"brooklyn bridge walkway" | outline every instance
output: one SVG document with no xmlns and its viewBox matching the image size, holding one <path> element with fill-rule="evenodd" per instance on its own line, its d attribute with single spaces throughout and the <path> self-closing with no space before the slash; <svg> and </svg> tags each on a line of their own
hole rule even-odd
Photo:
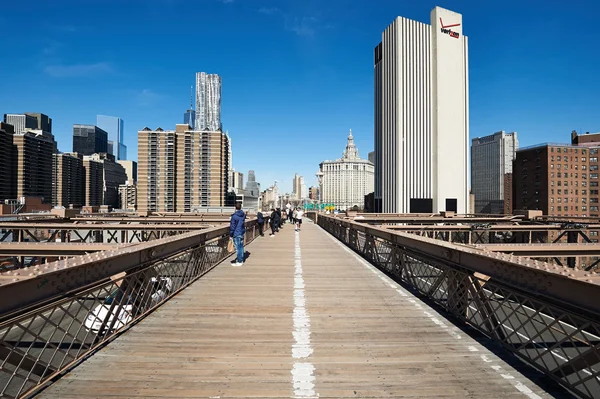
<svg viewBox="0 0 600 399">
<path fill-rule="evenodd" d="M 261 237 L 246 248 L 251 253 L 243 267 L 233 267 L 226 261 L 137 324 L 42 392 L 38 397 L 51 398 L 402 398 L 540 398 L 562 396 L 561 391 L 550 393 L 544 379 L 514 359 L 503 360 L 493 353 L 493 345 L 486 346 L 456 326 L 442 315 L 353 253 L 317 226 L 307 221 L 299 234 L 288 224 L 273 238 Z"/>
</svg>

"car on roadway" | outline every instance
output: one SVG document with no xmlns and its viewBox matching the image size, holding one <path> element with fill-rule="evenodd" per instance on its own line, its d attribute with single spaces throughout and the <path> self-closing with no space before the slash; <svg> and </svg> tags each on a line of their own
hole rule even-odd
<svg viewBox="0 0 600 399">
<path fill-rule="evenodd" d="M 124 293 L 121 288 L 117 288 L 89 313 L 85 321 L 85 328 L 89 331 L 96 334 L 105 334 L 106 332 L 100 330 L 104 324 L 103 330 L 107 329 L 112 325 L 110 332 L 118 330 L 132 321 L 136 304 L 136 299 L 135 294 L 131 294 L 126 298 L 123 297 Z M 151 290 L 148 308 L 153 306 L 159 303 L 167 297 L 171 292 L 173 284 L 171 278 L 165 277 L 151 277 L 150 282 Z M 113 308 L 114 301 L 118 301 Z M 143 293 L 139 296 L 143 297 Z"/>
</svg>

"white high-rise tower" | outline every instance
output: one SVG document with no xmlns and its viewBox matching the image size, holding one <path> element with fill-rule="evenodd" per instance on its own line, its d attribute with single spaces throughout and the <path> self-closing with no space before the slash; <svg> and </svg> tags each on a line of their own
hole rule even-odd
<svg viewBox="0 0 600 399">
<path fill-rule="evenodd" d="M 468 143 L 469 131 L 468 108 L 468 57 L 467 38 L 463 34 L 462 15 L 437 7 L 431 11 L 431 25 L 399 17 L 382 33 L 382 41 L 374 50 L 375 85 L 375 199 L 377 211 L 393 213 L 452 211 L 465 214 L 468 209 Z"/>
<path fill-rule="evenodd" d="M 220 76 L 216 74 L 208 74 L 204 72 L 198 72 L 196 75 L 196 93 L 195 130 L 204 131 L 204 130 L 213 131 L 222 131 L 221 118 L 221 90 L 222 82 Z"/>
</svg>

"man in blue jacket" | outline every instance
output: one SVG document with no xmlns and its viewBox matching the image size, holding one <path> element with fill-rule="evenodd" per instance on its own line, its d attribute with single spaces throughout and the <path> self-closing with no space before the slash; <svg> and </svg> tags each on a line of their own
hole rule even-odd
<svg viewBox="0 0 600 399">
<path fill-rule="evenodd" d="M 230 235 L 233 239 L 237 254 L 237 261 L 231 265 L 233 266 L 242 266 L 244 262 L 244 245 L 245 223 L 245 219 L 246 215 L 241 209 L 241 204 L 237 203 L 235 206 L 236 211 L 234 213 L 231 217 L 230 222 Z"/>
</svg>

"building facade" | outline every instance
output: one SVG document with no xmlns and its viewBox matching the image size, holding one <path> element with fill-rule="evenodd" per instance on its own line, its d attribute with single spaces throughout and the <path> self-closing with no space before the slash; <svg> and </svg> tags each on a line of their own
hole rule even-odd
<svg viewBox="0 0 600 399">
<path fill-rule="evenodd" d="M 52 205 L 57 206 L 78 208 L 85 205 L 85 172 L 82 156 L 76 153 L 64 153 L 62 154 L 53 154 L 52 199 Z"/>
<path fill-rule="evenodd" d="M 27 112 L 23 114 L 32 117 L 36 119 L 36 122 L 35 127 L 31 128 L 34 129 L 41 130 L 50 133 L 52 133 L 52 119 L 48 116 L 42 113 L 33 113 Z"/>
<path fill-rule="evenodd" d="M 591 171 L 592 165 L 597 167 L 597 147 L 589 148 L 564 144 L 556 144 L 546 143 L 524 148 L 517 151 L 513 169 L 513 198 L 515 210 L 542 210 L 545 215 L 576 217 L 586 217 L 598 215 L 598 170 Z"/>
<path fill-rule="evenodd" d="M 474 213 L 493 214 L 502 214 L 506 211 L 504 205 L 505 197 L 505 175 L 512 172 L 512 164 L 518 147 L 517 132 L 507 133 L 500 131 L 488 136 L 472 139 L 471 152 L 471 189 L 475 199 Z"/>
<path fill-rule="evenodd" d="M 196 103 L 195 122 L 194 129 L 198 131 L 222 131 L 221 116 L 221 90 L 222 82 L 220 76 L 216 74 L 208 74 L 204 72 L 198 72 L 196 75 Z"/>
<path fill-rule="evenodd" d="M 15 164 L 15 150 L 13 142 L 14 128 L 12 125 L 6 123 L 0 122 L 0 201 L 17 198 L 16 189 L 16 171 L 14 170 Z"/>
<path fill-rule="evenodd" d="M 153 130 L 146 128 L 138 133 L 139 162 L 138 167 L 138 210 L 144 212 L 190 212 L 200 208 L 225 206 L 225 201 L 228 184 L 228 144 L 227 137 L 219 131 L 194 131 L 186 124 L 181 124 L 173 131 L 166 131 L 160 128 Z"/>
<path fill-rule="evenodd" d="M 136 184 L 137 182 L 137 163 L 136 161 L 128 160 L 120 160 L 116 162 L 121 165 L 125 170 L 126 176 L 127 176 L 127 180 L 126 184 Z"/>
<path fill-rule="evenodd" d="M 85 206 L 95 207 L 103 205 L 104 177 L 104 167 L 103 163 L 97 161 L 87 156 L 83 156 L 84 178 L 84 186 Z"/>
<path fill-rule="evenodd" d="M 362 208 L 364 204 L 364 199 L 365 195 L 373 191 L 374 181 L 374 167 L 372 163 L 367 160 L 360 158 L 358 151 L 354 143 L 354 140 L 351 129 L 346 147 L 341 159 L 333 161 L 325 161 L 320 164 L 320 173 L 323 174 L 321 183 L 321 201 L 328 203 L 333 203 L 336 209 L 345 210 L 355 207 Z"/>
<path fill-rule="evenodd" d="M 434 212 L 445 210 L 463 213 L 467 212 L 468 194 L 467 180 L 468 174 L 468 141 L 469 133 L 468 110 L 468 61 L 467 38 L 463 34 L 462 15 L 436 6 L 431 12 L 431 25 L 399 17 L 382 33 L 382 41 L 374 50 L 375 121 L 374 125 L 376 182 L 375 201 L 378 211 L 389 213 Z"/>
<path fill-rule="evenodd" d="M 4 114 L 4 123 L 12 125 L 16 134 L 20 134 L 27 129 L 38 129 L 38 120 L 33 116 L 26 114 Z"/>
<path fill-rule="evenodd" d="M 57 144 L 51 134 L 37 130 L 27 129 L 21 133 L 13 135 L 13 143 L 15 152 L 16 180 L 16 192 L 17 198 L 26 197 L 38 197 L 42 198 L 42 203 L 52 203 L 52 178 L 53 154 Z"/>
<path fill-rule="evenodd" d="M 119 208 L 121 209 L 133 211 L 137 210 L 137 186 L 133 184 L 125 184 L 119 186 L 119 198 L 120 204 Z"/>
<path fill-rule="evenodd" d="M 108 135 L 106 131 L 94 125 L 89 125 L 75 124 L 73 127 L 73 152 L 76 152 L 82 155 L 90 155 L 98 153 L 108 153 Z"/>
<path fill-rule="evenodd" d="M 98 127 L 107 133 L 107 152 L 114 156 L 116 160 L 123 160 L 127 159 L 127 148 L 124 142 L 124 122 L 121 118 L 117 117 L 101 115 L 97 115 L 97 127 Z"/>
<path fill-rule="evenodd" d="M 119 208 L 119 186 L 126 183 L 127 177 L 124 167 L 115 162 L 114 155 L 106 153 L 100 153 L 87 156 L 83 159 L 89 159 L 100 163 L 103 165 L 102 172 L 102 205 L 107 205 L 115 208 Z"/>
</svg>

